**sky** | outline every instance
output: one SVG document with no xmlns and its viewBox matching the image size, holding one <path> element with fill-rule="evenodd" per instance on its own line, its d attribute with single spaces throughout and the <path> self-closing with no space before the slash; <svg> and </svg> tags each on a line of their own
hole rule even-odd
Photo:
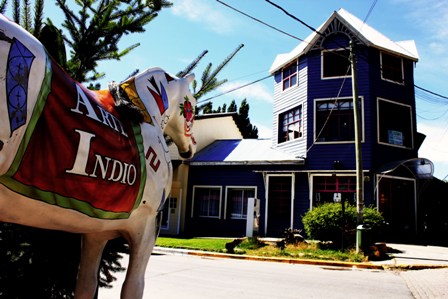
<svg viewBox="0 0 448 299">
<path fill-rule="evenodd" d="M 119 45 L 123 48 L 139 42 L 140 46 L 119 61 L 108 61 L 100 63 L 98 70 L 106 73 L 106 77 L 99 82 L 106 88 L 108 82 L 124 80 L 135 69 L 143 70 L 150 67 L 158 66 L 173 74 L 182 70 L 204 51 L 209 51 L 195 71 L 199 80 L 205 66 L 210 62 L 216 67 L 241 44 L 245 45 L 220 74 L 219 78 L 229 80 L 214 93 L 206 95 L 202 100 L 223 93 L 227 94 L 211 99 L 215 108 L 234 99 L 238 105 L 246 98 L 250 106 L 250 120 L 259 129 L 259 138 L 269 138 L 272 134 L 272 106 L 274 81 L 272 77 L 230 93 L 225 93 L 235 88 L 268 76 L 270 68 L 277 54 L 289 52 L 298 45 L 300 41 L 275 30 L 235 11 L 215 0 L 172 0 L 173 6 L 160 12 L 158 16 L 146 26 L 144 33 L 124 36 Z M 419 156 L 431 160 L 435 167 L 434 175 L 440 179 L 448 179 L 448 57 L 446 53 L 448 42 L 448 0 L 321 0 L 317 1 L 301 0 L 272 0 L 293 15 L 315 28 L 327 20 L 334 11 L 343 8 L 394 41 L 415 40 L 419 54 L 419 60 L 414 71 L 415 85 L 445 97 L 441 97 L 416 90 L 417 114 L 417 130 L 427 136 L 419 152 Z M 312 31 L 270 4 L 265 0 L 221 0 L 225 3 L 251 16 L 301 39 L 305 39 Z M 56 25 L 62 18 L 62 12 L 47 0 L 45 10 L 45 17 L 50 17 Z"/>
</svg>

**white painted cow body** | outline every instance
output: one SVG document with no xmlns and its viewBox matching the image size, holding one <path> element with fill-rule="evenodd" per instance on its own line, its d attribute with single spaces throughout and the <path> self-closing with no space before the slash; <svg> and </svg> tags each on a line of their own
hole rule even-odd
<svg viewBox="0 0 448 299">
<path fill-rule="evenodd" d="M 126 279 L 122 288 L 122 298 L 142 298 L 144 286 L 144 273 L 157 236 L 156 217 L 171 189 L 172 167 L 168 150 L 163 134 L 168 134 L 174 141 L 183 157 L 191 157 L 196 149 L 192 135 L 193 109 L 196 103 L 188 88 L 193 76 L 179 79 L 169 75 L 159 68 L 150 69 L 115 86 L 125 100 L 140 108 L 144 122 L 138 123 L 125 119 L 118 113 L 110 91 L 91 92 L 70 79 L 53 63 L 40 43 L 21 28 L 0 15 L 0 221 L 83 234 L 82 252 L 75 294 L 75 298 L 93 298 L 96 290 L 98 270 L 102 252 L 108 240 L 122 236 L 129 242 L 130 258 Z M 67 96 L 73 92 L 73 98 Z"/>
</svg>

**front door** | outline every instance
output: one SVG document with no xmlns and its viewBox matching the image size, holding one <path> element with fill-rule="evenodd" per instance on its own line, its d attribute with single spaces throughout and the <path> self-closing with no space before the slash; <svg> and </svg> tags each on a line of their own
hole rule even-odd
<svg viewBox="0 0 448 299">
<path fill-rule="evenodd" d="M 292 200 L 293 190 L 293 177 L 289 175 L 287 176 L 268 176 L 268 185 L 267 208 L 267 228 L 266 232 L 267 236 L 281 236 L 283 230 L 291 227 Z"/>
<path fill-rule="evenodd" d="M 378 202 L 379 209 L 388 225 L 387 231 L 389 234 L 389 239 L 396 241 L 406 241 L 416 234 L 416 211 L 415 180 L 390 177 L 382 177 L 379 183 Z"/>
</svg>

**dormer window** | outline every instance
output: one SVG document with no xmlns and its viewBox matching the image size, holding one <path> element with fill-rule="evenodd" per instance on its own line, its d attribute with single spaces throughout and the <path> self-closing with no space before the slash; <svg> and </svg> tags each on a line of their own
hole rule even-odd
<svg viewBox="0 0 448 299">
<path fill-rule="evenodd" d="M 397 56 L 391 55 L 387 53 L 381 52 L 381 76 L 383 80 L 391 81 L 400 84 L 404 84 L 403 67 L 403 63 L 402 58 Z"/>
<path fill-rule="evenodd" d="M 297 107 L 280 114 L 279 117 L 279 128 L 278 143 L 280 143 L 292 140 L 297 139 L 303 136 L 303 127 L 302 106 L 300 105 Z"/>
<path fill-rule="evenodd" d="M 322 78 L 328 79 L 329 78 L 337 78 L 351 76 L 351 67 L 349 57 L 351 52 L 347 49 L 336 49 L 332 50 L 328 50 L 322 51 Z"/>
<path fill-rule="evenodd" d="M 285 90 L 296 85 L 297 85 L 298 80 L 296 79 L 298 78 L 297 71 L 297 60 L 292 63 L 284 68 L 283 67 L 282 74 L 282 78 L 283 90 Z"/>
</svg>

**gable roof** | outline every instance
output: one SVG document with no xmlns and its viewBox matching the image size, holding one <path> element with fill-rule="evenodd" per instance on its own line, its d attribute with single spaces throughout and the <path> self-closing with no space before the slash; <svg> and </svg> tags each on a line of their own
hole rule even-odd
<svg viewBox="0 0 448 299">
<path fill-rule="evenodd" d="M 325 32 L 335 19 L 339 21 L 352 32 L 354 36 L 370 47 L 373 47 L 385 51 L 410 59 L 414 61 L 419 61 L 418 52 L 414 40 L 394 42 L 384 35 L 368 25 L 358 18 L 342 8 L 334 12 L 317 30 L 317 31 L 321 33 Z M 269 71 L 272 74 L 293 60 L 305 54 L 313 48 L 318 40 L 321 38 L 321 34 L 313 31 L 306 39 L 290 52 L 277 55 Z"/>
<path fill-rule="evenodd" d="M 217 140 L 196 154 L 193 158 L 189 160 L 189 165 L 244 165 L 251 164 L 255 165 L 276 164 L 304 164 L 304 159 L 295 157 L 292 155 L 272 148 L 272 141 L 269 139 L 242 139 L 240 140 Z"/>
</svg>

